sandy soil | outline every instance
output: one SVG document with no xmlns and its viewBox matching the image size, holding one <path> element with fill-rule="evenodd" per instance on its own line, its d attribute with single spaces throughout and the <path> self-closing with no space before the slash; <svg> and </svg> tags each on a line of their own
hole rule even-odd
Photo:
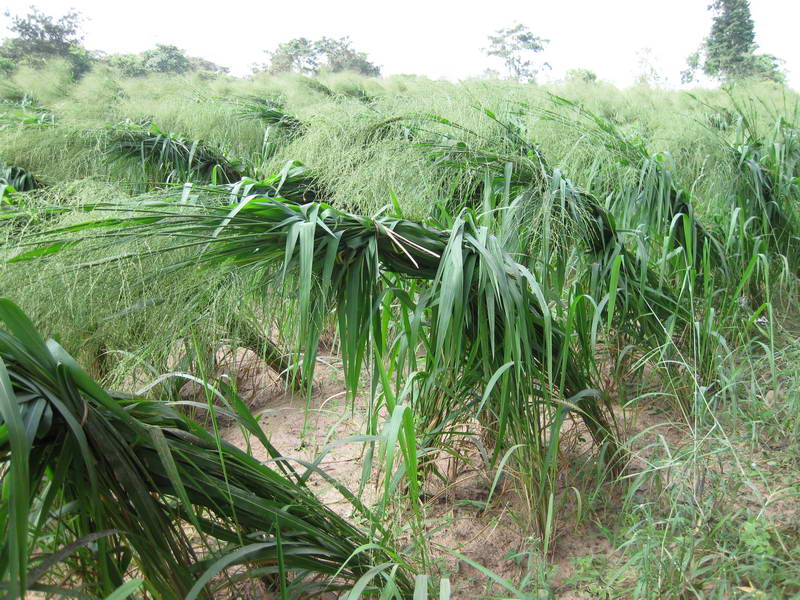
<svg viewBox="0 0 800 600">
<path fill-rule="evenodd" d="M 571 600 L 598 597 L 582 591 L 572 578 L 581 563 L 612 564 L 620 559 L 600 529 L 600 525 L 584 517 L 576 527 L 576 504 L 570 488 L 574 485 L 587 495 L 586 475 L 577 468 L 592 451 L 586 432 L 580 423 L 568 422 L 562 430 L 565 463 L 559 484 L 564 493 L 557 514 L 548 560 L 543 559 L 541 540 L 525 534 L 533 530 L 519 518 L 527 513 L 510 476 L 504 478 L 487 506 L 492 481 L 477 452 L 464 446 L 468 461 L 459 463 L 455 471 L 445 458 L 436 463 L 451 476 L 446 485 L 430 476 L 424 487 L 422 511 L 432 554 L 431 559 L 437 574 L 450 576 L 454 599 L 475 599 L 501 594 L 501 589 L 482 573 L 449 552 L 454 550 L 502 577 L 518 584 L 527 573 L 541 572 L 558 599 Z M 235 357 L 221 357 L 222 371 L 237 382 L 238 389 L 268 435 L 272 444 L 285 456 L 306 461 L 320 460 L 319 467 L 355 494 L 364 478 L 365 484 L 360 498 L 369 507 L 375 506 L 381 496 L 382 475 L 376 468 L 364 473 L 364 442 L 349 439 L 365 432 L 366 398 L 347 399 L 337 357 L 325 357 L 316 372 L 313 398 L 284 393 L 281 383 L 250 351 L 239 350 Z M 694 443 L 689 427 L 673 414 L 652 408 L 635 411 L 616 410 L 616 416 L 630 446 L 631 460 L 625 471 L 632 476 L 659 464 L 658 490 L 650 478 L 635 493 L 643 498 L 669 497 L 665 493 L 671 485 L 693 485 L 696 495 L 703 495 L 705 472 L 711 467 L 722 474 L 734 469 L 770 472 L 769 456 L 760 458 L 745 448 L 740 450 L 747 463 L 705 461 L 701 466 L 680 459 L 681 451 Z M 743 509 L 765 515 L 776 523 L 787 523 L 799 517 L 796 499 L 783 497 L 780 488 L 769 488 L 764 478 L 752 477 L 739 495 Z M 350 519 L 351 505 L 328 483 L 316 476 L 310 479 L 311 487 L 329 508 Z M 409 508 L 392 505 L 385 516 L 405 525 L 412 518 Z M 226 440 L 243 448 L 247 442 L 238 428 L 230 425 L 223 433 Z M 621 491 L 602 487 L 612 509 L 620 504 L 613 496 Z M 251 450 L 258 459 L 269 460 L 267 452 L 255 441 Z"/>
<path fill-rule="evenodd" d="M 530 569 L 531 561 L 541 561 L 541 543 L 525 535 L 526 525 L 515 515 L 524 514 L 521 501 L 508 479 L 495 490 L 490 506 L 485 506 L 493 483 L 475 452 L 470 464 L 461 464 L 454 480 L 446 486 L 431 477 L 424 490 L 424 516 L 433 554 L 431 558 L 442 574 L 449 573 L 455 599 L 473 599 L 500 592 L 499 586 L 487 587 L 489 579 L 473 567 L 453 556 L 447 549 L 458 552 L 502 577 L 517 582 Z M 322 453 L 321 468 L 352 492 L 357 492 L 362 479 L 364 443 L 347 439 L 364 433 L 367 402 L 362 398 L 348 401 L 335 358 L 331 360 L 332 366 L 320 365 L 315 374 L 315 390 L 310 402 L 301 396 L 284 393 L 276 379 L 263 373 L 253 356 L 239 354 L 235 365 L 240 393 L 250 406 L 274 446 L 287 457 L 313 462 Z M 558 523 L 550 559 L 551 582 L 557 586 L 572 574 L 576 557 L 610 556 L 612 549 L 593 523 L 587 522 L 577 528 L 567 525 L 572 519 L 572 514 L 565 514 L 564 523 Z M 331 509 L 349 518 L 351 507 L 337 491 L 319 477 L 311 477 L 310 486 Z M 374 469 L 366 475 L 367 481 L 361 500 L 371 508 L 381 497 L 381 474 Z M 246 441 L 239 427 L 225 428 L 224 439 L 245 448 Z M 269 460 L 267 451 L 254 441 L 252 448 L 253 455 L 262 460 Z M 557 597 L 568 599 L 590 597 L 566 591 Z M 400 520 L 411 518 L 406 513 Z"/>
</svg>

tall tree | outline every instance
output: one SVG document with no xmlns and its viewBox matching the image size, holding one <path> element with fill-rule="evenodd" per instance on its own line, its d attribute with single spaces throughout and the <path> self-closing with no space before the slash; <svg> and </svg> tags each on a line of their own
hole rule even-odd
<svg viewBox="0 0 800 600">
<path fill-rule="evenodd" d="M 706 45 L 706 58 L 703 69 L 706 73 L 714 77 L 734 78 L 749 75 L 752 68 L 752 57 L 757 46 L 755 42 L 755 29 L 748 0 L 716 0 L 709 8 L 715 12 L 711 32 Z"/>
<path fill-rule="evenodd" d="M 180 49 L 173 45 L 157 44 L 155 49 L 148 50 L 142 53 L 142 57 L 144 69 L 149 72 L 168 73 L 175 73 L 179 74 L 189 72 L 191 65 L 189 57 Z"/>
<path fill-rule="evenodd" d="M 525 26 L 518 23 L 516 26 L 497 30 L 495 34 L 488 36 L 489 44 L 488 48 L 484 48 L 484 52 L 489 56 L 499 57 L 503 60 L 510 75 L 515 78 L 525 80 L 534 80 L 537 74 L 544 68 L 551 68 L 548 63 L 537 64 L 535 59 L 538 54 L 543 51 L 549 40 L 536 36 Z"/>
<path fill-rule="evenodd" d="M 7 11 L 3 14 L 11 19 L 10 30 L 18 36 L 4 41 L 0 49 L 0 57 L 17 63 L 26 62 L 40 62 L 44 59 L 56 57 L 65 59 L 72 64 L 74 75 L 79 76 L 91 67 L 91 55 L 82 47 L 83 35 L 80 30 L 83 18 L 79 12 L 71 11 L 57 19 L 32 6 L 28 15 L 13 15 Z"/>
<path fill-rule="evenodd" d="M 696 70 L 701 69 L 706 75 L 722 81 L 729 82 L 744 78 L 756 77 L 776 81 L 783 81 L 779 59 L 771 55 L 754 53 L 758 47 L 755 41 L 755 28 L 751 13 L 749 0 L 715 0 L 707 8 L 714 13 L 711 31 L 699 50 L 689 57 L 687 70 L 682 73 L 682 81 L 687 82 L 693 81 Z"/>
<path fill-rule="evenodd" d="M 282 43 L 273 51 L 269 53 L 270 61 L 266 69 L 271 73 L 293 72 L 308 75 L 317 74 L 319 66 L 319 53 L 314 42 L 302 36 Z"/>
</svg>

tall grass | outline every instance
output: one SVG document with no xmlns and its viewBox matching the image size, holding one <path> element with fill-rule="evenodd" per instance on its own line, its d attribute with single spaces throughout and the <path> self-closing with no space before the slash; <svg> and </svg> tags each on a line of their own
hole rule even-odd
<svg viewBox="0 0 800 600">
<path fill-rule="evenodd" d="M 451 481 L 437 466 L 442 453 L 464 458 L 455 441 L 471 436 L 495 489 L 500 478 L 512 476 L 525 502 L 520 521 L 532 526 L 544 554 L 553 552 L 564 513 L 580 519 L 621 490 L 626 522 L 616 523 L 620 553 L 628 561 L 613 572 L 604 591 L 646 598 L 704 594 L 712 581 L 718 598 L 755 584 L 791 590 L 789 533 L 769 527 L 746 509 L 733 508 L 736 485 L 752 485 L 736 436 L 766 428 L 791 428 L 796 416 L 788 397 L 766 418 L 761 397 L 788 384 L 783 360 L 792 355 L 797 242 L 798 154 L 796 94 L 770 86 L 687 93 L 571 82 L 548 89 L 484 79 L 451 84 L 412 77 L 364 80 L 348 75 L 308 78 L 127 79 L 99 70 L 91 78 L 45 93 L 19 76 L 6 89 L 10 102 L 39 101 L 53 123 L 13 122 L 0 131 L 5 160 L 56 186 L 20 194 L 4 222 L 2 291 L 23 303 L 39 326 L 59 333 L 104 382 L 122 382 L 142 363 L 164 372 L 177 340 L 202 355 L 225 339 L 261 349 L 262 356 L 295 386 L 310 391 L 320 334 L 335 325 L 349 397 L 369 395 L 362 489 L 375 462 L 382 461 L 384 493 L 370 526 L 376 533 L 394 495 L 407 495 L 409 532 L 423 569 L 431 568 L 422 491 L 426 476 Z M 648 446 L 644 468 L 638 434 L 627 440 L 622 435 L 635 409 L 662 409 L 692 434 L 684 453 L 663 442 Z M 160 132 L 141 131 L 125 161 L 108 161 L 116 126 L 123 121 L 159 123 Z M 566 439 L 592 438 L 592 482 L 582 482 Z M 716 456 L 734 461 L 737 475 L 712 479 L 718 505 L 698 498 Z M 487 574 L 513 595 L 547 587 L 547 577 L 532 574 L 518 585 Z M 680 532 L 691 522 L 719 526 L 713 533 L 688 539 Z M 105 107 L 81 116 L 82 99 L 96 91 Z M 676 468 L 692 475 L 684 483 L 658 488 Z M 738 572 L 729 557 L 739 553 L 750 566 Z M 736 536 L 739 514 L 751 533 Z"/>
<path fill-rule="evenodd" d="M 108 594 L 123 584 L 132 567 L 142 574 L 149 593 L 162 598 L 193 598 L 206 595 L 205 587 L 221 570 L 245 563 L 251 576 L 272 577 L 282 597 L 295 597 L 351 585 L 367 575 L 366 585 L 373 586 L 370 573 L 381 558 L 401 564 L 399 557 L 379 548 L 372 539 L 320 504 L 304 484 L 311 470 L 302 476 L 275 451 L 241 401 L 231 395 L 229 407 L 276 461 L 274 469 L 214 436 L 167 403 L 113 395 L 98 386 L 54 340 L 45 342 L 20 310 L 7 300 L 0 300 L 0 317 L 7 331 L 0 330 L 0 457 L 6 464 L 2 477 L 3 487 L 14 491 L 0 516 L 0 529 L 3 533 L 0 574 L 9 597 L 23 597 L 28 588 L 57 593 L 56 587 L 38 585 L 58 563 L 70 558 L 70 578 L 79 578 L 93 594 Z M 409 585 L 403 570 L 389 581 L 387 591 L 407 592 Z M 30 550 L 48 547 L 54 550 L 31 565 Z M 318 580 L 320 574 L 334 581 Z"/>
<path fill-rule="evenodd" d="M 546 456 L 557 448 L 558 431 L 567 411 L 577 411 L 598 443 L 614 445 L 612 429 L 582 364 L 572 358 L 569 351 L 569 332 L 552 319 L 545 295 L 533 274 L 509 254 L 524 251 L 524 238 L 513 229 L 520 213 L 520 202 L 459 215 L 445 230 L 389 216 L 373 220 L 343 213 L 323 204 L 300 205 L 248 196 L 235 205 L 221 207 L 170 202 L 95 207 L 113 216 L 47 232 L 44 244 L 17 256 L 15 262 L 50 254 L 79 241 L 72 233 L 108 229 L 107 241 L 147 239 L 157 236 L 178 241 L 175 250 L 190 249 L 190 257 L 173 260 L 167 270 L 217 267 L 252 273 L 263 285 L 285 286 L 287 275 L 296 271 L 304 374 L 310 378 L 326 309 L 332 303 L 337 310 L 346 383 L 353 395 L 358 390 L 364 359 L 371 346 L 376 359 L 376 384 L 381 383 L 382 401 L 390 412 L 411 392 L 408 402 L 415 410 L 422 449 L 457 428 L 474 414 L 483 424 L 495 449 L 492 464 L 515 444 L 534 453 L 519 460 L 528 472 L 531 498 L 541 515 L 539 526 L 544 528 L 555 462 Z M 386 320 L 400 309 L 403 328 L 388 335 Z M 417 364 L 419 348 L 426 348 L 425 366 Z M 140 256 L 170 252 L 170 245 Z M 403 380 L 416 373 L 413 387 Z M 370 409 L 377 415 L 380 403 Z M 391 274 L 390 286 L 383 282 Z"/>
</svg>

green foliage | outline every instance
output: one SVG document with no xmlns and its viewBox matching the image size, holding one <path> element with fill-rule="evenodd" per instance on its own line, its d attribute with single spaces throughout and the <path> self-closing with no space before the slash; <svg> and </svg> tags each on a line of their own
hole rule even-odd
<svg viewBox="0 0 800 600">
<path fill-rule="evenodd" d="M 324 37 L 316 42 L 317 54 L 325 60 L 320 66 L 320 71 L 335 73 L 346 71 L 353 72 L 366 76 L 380 76 L 380 68 L 368 60 L 366 53 L 357 51 L 352 48 L 352 43 L 348 36 L 338 39 Z"/>
<path fill-rule="evenodd" d="M 273 51 L 267 53 L 271 56 L 269 64 L 258 67 L 271 73 L 297 73 L 305 75 L 316 75 L 323 72 L 334 73 L 349 71 L 366 76 L 380 76 L 380 68 L 369 61 L 365 52 L 357 52 L 352 46 L 352 41 L 347 37 L 337 39 L 325 37 L 315 41 L 302 37 L 282 43 Z"/>
<path fill-rule="evenodd" d="M 688 69 L 682 73 L 682 80 L 687 83 L 693 80 L 695 71 L 700 67 L 707 76 L 727 82 L 749 78 L 758 78 L 782 83 L 785 77 L 780 68 L 780 59 L 772 55 L 756 54 L 755 29 L 750 10 L 749 0 L 716 0 L 708 7 L 714 14 L 711 32 L 699 50 L 688 58 Z"/>
<path fill-rule="evenodd" d="M 0 207 L 4 204 L 11 204 L 15 203 L 14 196 L 16 192 L 26 192 L 40 187 L 40 182 L 30 173 L 19 167 L 6 165 L 0 162 Z"/>
<path fill-rule="evenodd" d="M 793 123 L 782 117 L 777 118 L 769 138 L 761 135 L 752 115 L 742 106 L 734 102 L 734 106 L 738 119 L 736 137 L 728 142 L 732 157 L 739 170 L 738 182 L 743 187 L 737 195 L 737 204 L 744 214 L 755 218 L 761 233 L 772 251 L 786 256 L 793 262 L 800 256 L 797 241 L 800 230 L 800 214 L 796 209 L 800 196 L 800 187 L 797 176 L 800 165 L 800 129 Z"/>
<path fill-rule="evenodd" d="M 43 107 L 39 106 L 23 97 L 22 102 L 8 102 L 0 104 L 0 129 L 7 127 L 20 126 L 46 127 L 54 124 L 54 114 Z"/>
<path fill-rule="evenodd" d="M 70 11 L 58 19 L 43 13 L 35 7 L 31 7 L 31 12 L 24 16 L 17 15 L 13 16 L 7 11 L 4 16 L 11 18 L 10 30 L 17 34 L 17 48 L 23 54 L 46 55 L 67 55 L 72 48 L 81 44 L 83 36 L 80 32 L 82 17 L 78 12 Z"/>
<path fill-rule="evenodd" d="M 595 83 L 598 79 L 597 74 L 588 69 L 578 68 L 580 69 L 571 69 L 567 71 L 566 77 L 567 81 L 578 81 L 584 83 Z"/>
<path fill-rule="evenodd" d="M 317 51 L 313 42 L 307 38 L 301 37 L 282 43 L 273 51 L 268 53 L 270 57 L 270 63 L 261 67 L 273 73 L 291 72 L 309 75 L 316 74 L 318 67 Z"/>
<path fill-rule="evenodd" d="M 200 140 L 188 140 L 172 132 L 165 132 L 154 124 L 142 124 L 124 123 L 110 128 L 107 153 L 111 163 L 132 159 L 139 162 L 146 181 L 155 184 L 180 182 L 195 178 L 202 180 L 220 183 L 234 181 L 241 178 L 240 166 L 230 160 L 218 149 L 204 143 Z"/>
<path fill-rule="evenodd" d="M 757 515 L 744 510 L 736 498 L 748 494 L 745 474 L 734 473 L 723 479 L 719 473 L 709 470 L 699 473 L 686 469 L 689 481 L 671 481 L 669 498 L 664 501 L 632 506 L 632 513 L 627 519 L 621 548 L 627 559 L 621 567 L 604 573 L 605 588 L 616 592 L 611 597 L 627 597 L 639 599 L 700 596 L 716 600 L 728 598 L 794 598 L 800 591 L 798 539 L 796 529 L 763 514 Z M 691 457 L 681 451 L 671 458 L 657 456 L 653 468 L 682 469 Z M 735 450 L 725 447 L 721 439 L 709 439 L 702 443 L 716 453 L 729 455 L 729 459 L 736 460 Z M 667 482 L 654 470 L 639 479 L 640 486 L 646 481 L 658 487 Z M 621 584 L 633 569 L 638 574 L 630 586 Z M 699 495 L 691 488 L 699 485 L 705 493 Z M 796 502 L 796 495 L 787 489 L 786 493 Z"/>
<path fill-rule="evenodd" d="M 105 384 L 133 389 L 157 373 L 178 369 L 204 380 L 219 346 L 249 348 L 286 376 L 286 384 L 308 391 L 315 355 L 346 381 L 356 411 L 366 409 L 361 486 L 384 489 L 365 525 L 383 539 L 380 526 L 395 527 L 421 571 L 414 591 L 436 590 L 432 562 L 454 576 L 454 595 L 536 597 L 570 592 L 547 556 L 569 551 L 595 523 L 608 547 L 571 584 L 586 595 L 620 598 L 787 596 L 797 593 L 796 528 L 791 524 L 800 415 L 796 342 L 798 157 L 796 93 L 768 84 L 741 81 L 734 88 L 685 94 L 641 85 L 624 90 L 575 79 L 543 88 L 510 81 L 433 82 L 422 77 L 365 78 L 350 74 L 256 76 L 248 80 L 151 74 L 129 79 L 101 67 L 77 83 L 23 66 L 0 89 L 26 119 L 40 114 L 29 98 L 44 102 L 53 118 L 48 127 L 10 119 L 0 133 L 4 160 L 42 176 L 49 187 L 17 195 L 18 204 L 0 215 L 0 287 L 22 305 L 41 330 L 61 333 L 60 339 Z M 452 570 L 436 536 L 458 518 L 477 518 L 487 526 L 500 513 L 533 539 L 495 540 L 501 576 L 475 565 L 471 551 Z M 189 164 L 190 139 L 242 159 L 250 176 L 225 183 Z M 135 143 L 123 159 L 107 161 L 121 119 L 171 138 L 164 145 Z M 99 586 L 93 545 L 52 574 L 80 573 Z M 608 476 L 615 441 L 629 461 L 618 478 Z M 176 399 L 176 386 L 164 380 L 151 390 L 160 404 Z M 162 154 L 176 165 L 171 180 L 192 185 L 152 187 L 173 172 L 158 161 Z M 69 532 L 40 552 L 48 554 L 81 537 Z M 495 589 L 475 590 L 473 578 L 494 581 Z"/>
<path fill-rule="evenodd" d="M 264 123 L 268 125 L 274 125 L 284 130 L 292 137 L 302 134 L 305 130 L 307 126 L 296 117 L 284 111 L 282 106 L 279 103 L 272 100 L 255 96 L 251 96 L 242 99 L 237 105 L 242 115 L 256 118 Z"/>
<path fill-rule="evenodd" d="M 228 69 L 203 58 L 189 56 L 182 50 L 173 45 L 157 44 L 155 48 L 136 54 L 114 54 L 105 58 L 104 62 L 118 70 L 123 77 L 140 77 L 152 73 L 175 74 L 183 74 L 191 72 L 197 72 L 215 74 L 227 73 Z"/>
<path fill-rule="evenodd" d="M 547 62 L 539 65 L 534 62 L 534 57 L 544 49 L 549 40 L 536 36 L 525 26 L 520 23 L 514 26 L 497 30 L 494 35 L 488 36 L 489 46 L 483 50 L 489 56 L 501 58 L 510 76 L 517 79 L 533 81 L 542 68 L 551 68 Z"/>
<path fill-rule="evenodd" d="M 750 59 L 756 47 L 754 24 L 750 13 L 749 0 L 717 0 L 708 7 L 715 12 L 711 31 L 706 48 L 707 55 L 703 68 L 706 73 L 714 77 L 738 78 L 750 74 L 751 64 Z"/>
<path fill-rule="evenodd" d="M 287 272 L 297 272 L 304 377 L 311 378 L 325 313 L 331 302 L 337 309 L 347 387 L 355 396 L 370 339 L 379 361 L 387 363 L 376 383 L 382 383 L 383 402 L 391 413 L 401 401 L 406 400 L 418 416 L 419 447 L 441 444 L 469 418 L 477 418 L 490 431 L 495 450 L 492 465 L 513 446 L 521 448 L 519 462 L 528 474 L 538 527 L 543 531 L 549 518 L 547 505 L 556 466 L 547 458 L 568 409 L 577 412 L 599 445 L 609 444 L 612 456 L 615 451 L 614 432 L 598 392 L 593 392 L 583 363 L 570 358 L 568 339 L 551 315 L 541 288 L 531 272 L 511 257 L 525 251 L 525 236 L 514 233 L 523 203 L 497 205 L 498 218 L 470 211 L 458 216 L 446 230 L 393 217 L 366 218 L 341 212 L 323 204 L 296 204 L 247 196 L 236 206 L 184 205 L 172 202 L 150 203 L 129 217 L 109 217 L 49 232 L 37 248 L 14 258 L 18 262 L 57 253 L 81 240 L 84 229 L 93 237 L 106 228 L 111 239 L 144 239 L 155 236 L 187 240 L 174 248 L 203 247 L 198 259 L 178 260 L 168 270 L 201 266 L 254 271 L 265 284 L 275 277 L 281 287 Z M 390 347 L 381 323 L 394 309 L 406 312 L 402 345 Z M 410 396 L 404 375 L 406 367 L 417 373 L 416 388 Z M 423 368 L 415 352 L 419 343 L 428 349 Z M 137 205 L 104 207 L 122 216 Z M 390 276 L 391 288 L 383 283 Z"/>
<path fill-rule="evenodd" d="M 140 54 L 130 54 L 112 55 L 106 59 L 109 65 L 120 70 L 123 76 L 131 77 L 144 75 L 148 73 L 163 73 L 182 74 L 188 72 L 191 67 L 191 62 L 184 52 L 175 46 L 158 44 L 155 49 L 145 51 Z"/>
<path fill-rule="evenodd" d="M 209 60 L 199 57 L 189 57 L 189 72 L 195 72 L 213 74 L 226 74 L 229 72 L 229 68 L 215 63 Z"/>
<path fill-rule="evenodd" d="M 3 75 L 7 76 L 12 74 L 16 66 L 16 61 L 13 59 L 4 57 L 0 57 L 0 71 Z"/>
<path fill-rule="evenodd" d="M 40 61 L 47 58 L 57 57 L 67 59 L 72 66 L 73 76 L 79 77 L 91 68 L 92 58 L 82 46 L 83 36 L 80 31 L 82 17 L 80 13 L 71 11 L 57 19 L 44 13 L 32 6 L 30 11 L 26 16 L 12 15 L 7 11 L 4 15 L 11 18 L 10 30 L 18 35 L 17 37 L 4 41 L 0 49 L 0 56 L 17 63 L 24 61 Z"/>
<path fill-rule="evenodd" d="M 115 54 L 107 57 L 105 60 L 110 66 L 118 70 L 123 77 L 135 77 L 145 75 L 147 72 L 144 66 L 144 62 L 141 55 L 133 54 Z"/>
<path fill-rule="evenodd" d="M 168 45 L 158 44 L 154 49 L 143 52 L 142 56 L 143 70 L 158 73 L 174 73 L 179 74 L 187 72 L 190 68 L 191 64 L 189 59 L 183 51 L 172 45 Z"/>
<path fill-rule="evenodd" d="M 304 483 L 316 468 L 311 465 L 303 476 L 278 455 L 242 402 L 230 394 L 229 410 L 240 415 L 242 426 L 264 445 L 278 466 L 273 469 L 211 434 L 167 403 L 109 393 L 92 380 L 57 342 L 43 339 L 18 307 L 2 298 L 0 308 L 0 410 L 0 455 L 3 489 L 14 489 L 13 499 L 0 514 L 0 581 L 10 597 L 24 597 L 27 589 L 42 589 L 39 584 L 58 578 L 60 563 L 67 560 L 71 578 L 78 577 L 82 592 L 104 596 L 119 589 L 131 568 L 144 577 L 147 590 L 158 598 L 212 597 L 206 586 L 222 570 L 243 564 L 245 577 L 272 577 L 283 598 L 307 597 L 332 589 L 344 589 L 366 576 L 369 587 L 380 587 L 380 579 L 373 581 L 373 567 L 388 562 L 408 567 L 375 540 L 320 504 Z M 403 570 L 386 583 L 389 589 L 408 597 L 410 585 Z M 30 548 L 52 548 L 51 552 L 32 560 Z M 350 496 L 355 509 L 368 512 Z M 209 411 L 214 393 L 209 387 Z"/>
</svg>

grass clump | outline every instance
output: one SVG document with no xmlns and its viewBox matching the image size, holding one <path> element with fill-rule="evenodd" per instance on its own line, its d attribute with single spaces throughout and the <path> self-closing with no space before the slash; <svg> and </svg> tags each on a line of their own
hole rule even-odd
<svg viewBox="0 0 800 600">
<path fill-rule="evenodd" d="M 380 585 L 379 556 L 398 561 L 366 535 L 320 504 L 304 485 L 306 478 L 278 455 L 243 404 L 233 395 L 229 409 L 241 415 L 243 425 L 263 443 L 277 462 L 274 470 L 226 443 L 163 402 L 112 395 L 93 381 L 55 340 L 44 341 L 24 314 L 11 302 L 0 299 L 0 318 L 6 330 L 0 330 L 0 392 L 2 484 L 15 490 L 0 521 L 3 540 L 0 573 L 9 597 L 23 597 L 29 588 L 50 593 L 62 591 L 47 583 L 50 572 L 68 561 L 68 578 L 77 578 L 90 586 L 83 591 L 106 595 L 123 585 L 132 568 L 143 576 L 145 589 L 161 598 L 193 598 L 211 595 L 205 586 L 224 569 L 243 564 L 248 568 L 236 578 L 259 576 L 273 582 L 284 597 L 298 597 L 323 590 L 340 589 L 364 578 L 366 586 Z M 402 570 L 387 581 L 388 590 L 403 593 L 410 586 Z M 46 552 L 36 564 L 29 559 L 30 546 Z"/>
</svg>

